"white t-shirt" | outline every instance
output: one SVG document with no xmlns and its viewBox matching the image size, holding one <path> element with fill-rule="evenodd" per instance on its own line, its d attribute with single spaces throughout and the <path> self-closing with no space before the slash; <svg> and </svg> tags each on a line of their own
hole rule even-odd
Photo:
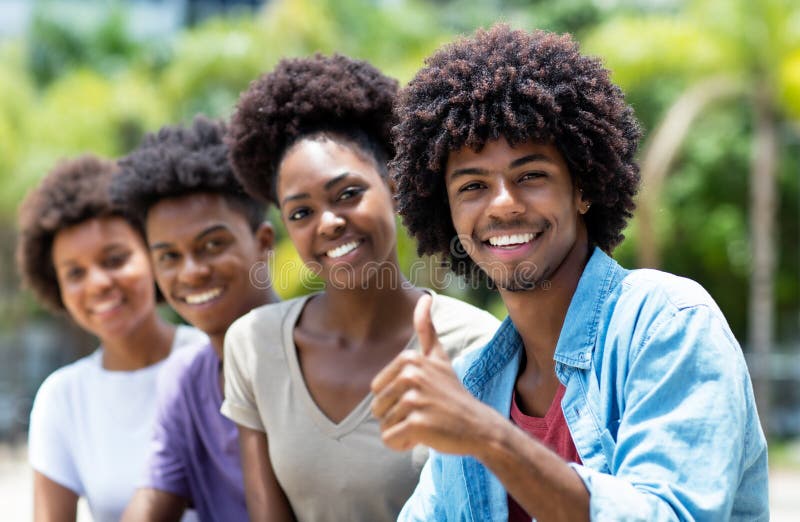
<svg viewBox="0 0 800 522">
<path fill-rule="evenodd" d="M 29 430 L 29 460 L 33 468 L 55 482 L 86 498 L 95 522 L 118 521 L 143 475 L 156 409 L 156 386 L 157 376 L 165 361 L 179 350 L 199 349 L 207 345 L 208 339 L 203 333 L 193 328 L 181 325 L 177 329 L 170 356 L 148 367 L 133 371 L 107 371 L 102 366 L 102 346 L 91 354 L 55 371 L 40 386 L 33 404 Z"/>
</svg>

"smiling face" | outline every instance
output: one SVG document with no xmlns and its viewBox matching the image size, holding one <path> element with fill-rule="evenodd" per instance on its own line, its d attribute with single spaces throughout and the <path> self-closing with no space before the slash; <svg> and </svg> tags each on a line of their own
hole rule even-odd
<svg viewBox="0 0 800 522">
<path fill-rule="evenodd" d="M 376 168 L 374 160 L 351 145 L 325 138 L 300 140 L 287 151 L 278 168 L 277 192 L 282 217 L 288 233 L 300 256 L 309 268 L 325 280 L 327 284 L 336 288 L 368 288 L 382 270 L 397 271 L 396 228 L 391 190 Z"/>
<path fill-rule="evenodd" d="M 445 179 L 454 227 L 466 251 L 477 265 L 485 271 L 501 290 L 516 291 L 530 289 L 545 281 L 552 281 L 569 256 L 584 256 L 588 243 L 585 225 L 581 216 L 589 207 L 582 201 L 580 190 L 574 186 L 566 163 L 557 148 L 550 144 L 526 142 L 513 147 L 503 138 L 488 143 L 479 153 L 466 147 L 450 153 L 446 166 Z"/>
<path fill-rule="evenodd" d="M 263 286 L 251 282 L 251 270 L 264 270 L 273 239 L 272 229 L 266 222 L 254 233 L 245 216 L 230 205 L 221 194 L 195 193 L 188 195 L 160 200 L 149 209 L 146 220 L 146 230 L 157 282 L 167 301 L 185 320 L 206 333 L 215 344 L 221 341 L 231 323 L 252 309 L 265 303 L 267 293 Z"/>
<path fill-rule="evenodd" d="M 52 247 L 52 258 L 64 306 L 78 325 L 97 336 L 106 344 L 125 338 L 148 320 L 153 318 L 155 313 L 155 292 L 152 273 L 144 241 L 128 222 L 118 216 L 92 219 L 61 230 L 55 236 Z"/>
</svg>

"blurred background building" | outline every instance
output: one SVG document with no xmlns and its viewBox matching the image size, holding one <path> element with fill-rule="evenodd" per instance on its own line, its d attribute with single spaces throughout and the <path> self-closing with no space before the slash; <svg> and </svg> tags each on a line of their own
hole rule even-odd
<svg viewBox="0 0 800 522">
<path fill-rule="evenodd" d="M 237 11 L 253 10 L 264 4 L 267 0 L 128 0 L 119 3 L 124 11 L 131 36 L 138 39 L 171 35 L 182 28 L 202 21 L 210 17 L 230 14 Z M 105 0 L 59 0 L 47 2 L 48 15 L 59 20 L 66 25 L 73 26 L 83 25 L 106 16 L 110 4 L 115 3 Z M 38 10 L 43 8 L 40 2 L 33 0 L 0 0 L 0 38 L 26 36 Z"/>
</svg>

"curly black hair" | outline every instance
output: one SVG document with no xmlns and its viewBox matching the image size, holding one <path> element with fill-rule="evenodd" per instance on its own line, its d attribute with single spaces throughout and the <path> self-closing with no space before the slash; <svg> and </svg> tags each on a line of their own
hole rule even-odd
<svg viewBox="0 0 800 522">
<path fill-rule="evenodd" d="M 379 172 L 387 177 L 386 165 L 394 153 L 391 138 L 392 108 L 398 87 L 397 81 L 384 75 L 369 63 L 337 54 L 330 57 L 317 54 L 309 57 L 281 60 L 274 69 L 255 80 L 242 94 L 230 123 L 228 138 L 230 157 L 236 175 L 249 193 L 256 197 L 278 204 L 275 188 L 277 183 L 277 169 L 287 150 L 302 138 L 327 137 L 352 143 L 374 160 Z"/>
<path fill-rule="evenodd" d="M 223 122 L 197 116 L 190 127 L 174 126 L 164 126 L 158 132 L 146 135 L 139 147 L 119 161 L 120 170 L 113 178 L 110 188 L 111 199 L 115 205 L 125 209 L 143 225 L 150 208 L 161 200 L 196 193 L 211 193 L 223 195 L 231 208 L 240 212 L 246 219 L 254 232 L 265 218 L 266 205 L 249 196 L 235 178 L 227 157 L 228 151 L 224 139 L 226 129 Z"/>
<path fill-rule="evenodd" d="M 477 152 L 489 141 L 503 137 L 512 145 L 529 140 L 554 144 L 564 156 L 574 182 L 593 205 L 584 217 L 591 243 L 610 253 L 623 238 L 622 231 L 635 206 L 633 199 L 639 184 L 639 169 L 634 159 L 641 130 L 620 89 L 610 81 L 608 72 L 597 59 L 581 55 L 578 46 L 569 35 L 558 35 L 542 31 L 526 32 L 500 24 L 445 46 L 426 60 L 426 64 L 399 94 L 396 110 L 397 125 L 392 130 L 397 154 L 389 166 L 397 183 L 399 210 L 410 233 L 418 240 L 418 254 L 440 254 L 455 272 L 470 277 L 481 273 L 459 245 L 453 225 L 444 180 L 444 172 L 449 153 L 467 146 Z"/>
<path fill-rule="evenodd" d="M 52 248 L 55 237 L 63 229 L 80 224 L 91 219 L 118 216 L 126 219 L 140 235 L 141 231 L 131 217 L 113 205 L 109 198 L 108 189 L 112 177 L 117 170 L 115 162 L 87 154 L 73 159 L 60 161 L 33 190 L 29 192 L 19 208 L 18 223 L 19 230 L 16 247 L 17 266 L 24 285 L 28 287 L 45 307 L 55 312 L 61 312 L 65 310 L 52 257 Z"/>
</svg>

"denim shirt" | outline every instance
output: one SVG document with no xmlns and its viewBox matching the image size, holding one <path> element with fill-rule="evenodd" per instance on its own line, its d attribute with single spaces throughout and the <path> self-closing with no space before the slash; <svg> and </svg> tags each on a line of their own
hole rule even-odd
<svg viewBox="0 0 800 522">
<path fill-rule="evenodd" d="M 590 495 L 591 521 L 722 520 L 760 521 L 769 519 L 767 448 L 756 410 L 752 387 L 742 352 L 717 305 L 697 282 L 653 270 L 626 271 L 599 249 L 595 249 L 582 275 L 566 316 L 554 355 L 557 377 L 566 388 L 561 406 L 582 464 L 569 464 L 582 479 Z M 416 489 L 397 520 L 452 521 L 507 521 L 507 493 L 498 479 L 474 457 L 442 454 L 432 450 Z M 467 390 L 507 417 L 523 349 L 521 338 L 511 321 L 507 318 L 488 345 L 457 360 L 454 365 Z"/>
</svg>

